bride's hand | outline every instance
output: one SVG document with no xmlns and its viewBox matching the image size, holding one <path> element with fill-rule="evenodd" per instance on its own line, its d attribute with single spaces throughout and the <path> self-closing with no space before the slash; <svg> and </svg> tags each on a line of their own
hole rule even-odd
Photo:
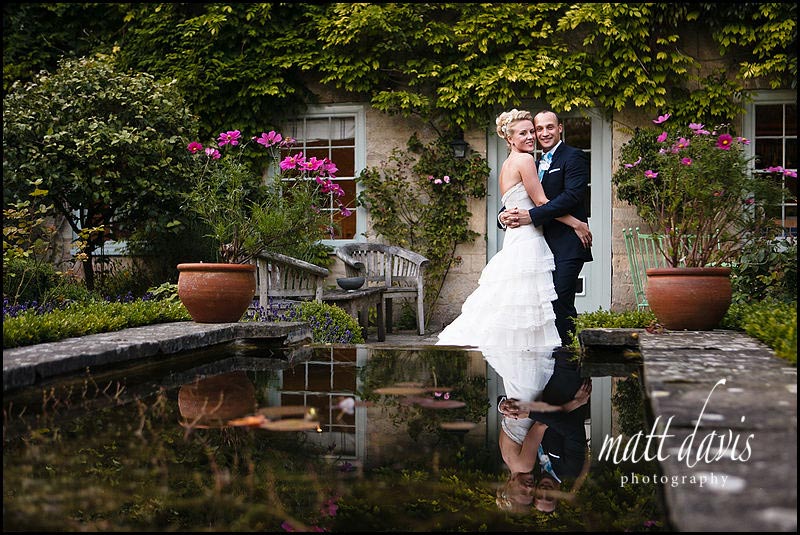
<svg viewBox="0 0 800 535">
<path fill-rule="evenodd" d="M 591 232 L 587 223 L 581 221 L 578 225 L 573 228 L 574 232 L 575 231 L 584 247 L 588 248 L 592 246 L 592 236 Z"/>
</svg>

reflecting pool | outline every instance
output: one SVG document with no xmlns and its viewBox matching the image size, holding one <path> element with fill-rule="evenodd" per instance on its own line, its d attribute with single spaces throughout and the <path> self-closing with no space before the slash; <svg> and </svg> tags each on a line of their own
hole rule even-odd
<svg viewBox="0 0 800 535">
<path fill-rule="evenodd" d="M 101 369 L 4 395 L 4 531 L 636 531 L 668 529 L 657 485 L 621 486 L 622 474 L 656 474 L 658 465 L 616 465 L 592 460 L 592 445 L 607 436 L 635 432 L 644 414 L 636 366 L 595 367 L 569 359 L 582 380 L 591 379 L 591 399 L 576 424 L 582 432 L 580 473 L 563 471 L 560 484 L 535 496 L 534 486 L 542 474 L 539 465 L 528 477 L 512 477 L 500 447 L 503 417 L 497 409 L 498 396 L 519 397 L 530 394 L 533 411 L 556 411 L 540 400 L 542 389 L 554 383 L 560 369 L 551 355 L 499 355 L 438 346 L 385 348 L 361 346 L 311 346 L 281 352 L 245 340 L 205 350 L 138 363 L 128 368 Z M 531 504 L 541 495 L 555 503 L 555 511 L 543 513 Z"/>
</svg>

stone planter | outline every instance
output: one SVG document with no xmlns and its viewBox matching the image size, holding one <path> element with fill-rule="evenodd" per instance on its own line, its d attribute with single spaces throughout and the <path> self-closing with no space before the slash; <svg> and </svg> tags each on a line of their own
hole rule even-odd
<svg viewBox="0 0 800 535">
<path fill-rule="evenodd" d="M 703 267 L 701 268 L 652 268 L 646 270 L 647 280 L 646 296 L 650 308 L 661 325 L 670 330 L 712 330 L 718 326 L 730 306 L 732 294 L 730 278 L 731 268 L 715 267 Z"/>
<path fill-rule="evenodd" d="M 179 272 L 178 287 L 178 296 L 196 323 L 219 323 L 238 322 L 254 299 L 256 284 L 255 265 L 245 264 L 205 263 L 184 263 L 177 266 Z"/>
</svg>

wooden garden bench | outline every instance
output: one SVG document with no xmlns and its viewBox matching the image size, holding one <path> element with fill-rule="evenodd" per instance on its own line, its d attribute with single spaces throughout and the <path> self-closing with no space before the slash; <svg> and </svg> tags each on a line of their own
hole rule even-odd
<svg viewBox="0 0 800 535">
<path fill-rule="evenodd" d="M 409 298 L 416 299 L 416 317 L 419 334 L 423 336 L 425 327 L 424 312 L 424 270 L 430 261 L 418 253 L 397 246 L 374 243 L 351 243 L 336 248 L 336 255 L 344 264 L 347 276 L 365 276 L 365 287 L 381 286 L 385 288 L 383 295 L 387 333 L 392 331 L 392 300 L 398 298 Z"/>
</svg>

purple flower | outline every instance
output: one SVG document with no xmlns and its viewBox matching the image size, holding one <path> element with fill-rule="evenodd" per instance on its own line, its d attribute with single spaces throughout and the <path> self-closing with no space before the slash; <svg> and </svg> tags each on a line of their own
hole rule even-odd
<svg viewBox="0 0 800 535">
<path fill-rule="evenodd" d="M 657 138 L 657 142 L 662 143 L 667 140 L 668 135 L 669 134 L 665 131 L 664 130 Z"/>
<path fill-rule="evenodd" d="M 644 176 L 647 178 L 651 179 L 655 179 L 658 175 L 658 173 L 649 169 L 644 172 Z"/>
<path fill-rule="evenodd" d="M 685 157 L 681 159 L 681 162 L 683 165 L 690 166 L 692 165 L 693 161 L 692 159 L 688 157 Z"/>
</svg>

